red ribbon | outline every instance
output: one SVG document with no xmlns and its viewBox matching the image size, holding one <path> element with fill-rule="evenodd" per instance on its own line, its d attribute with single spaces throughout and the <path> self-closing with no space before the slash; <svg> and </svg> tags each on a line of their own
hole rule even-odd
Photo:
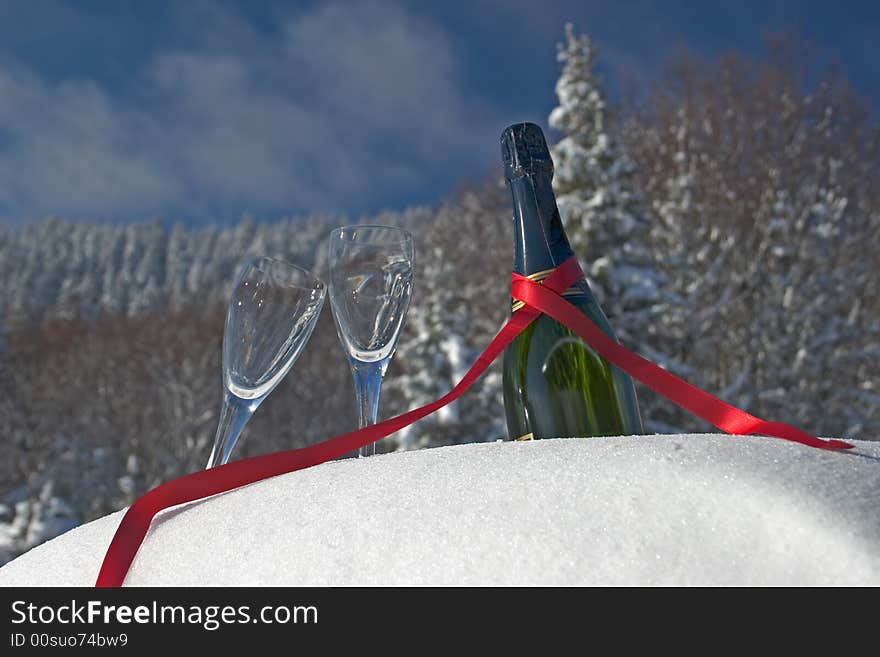
<svg viewBox="0 0 880 657">
<path fill-rule="evenodd" d="M 511 296 L 526 305 L 514 313 L 458 384 L 448 393 L 436 401 L 372 426 L 338 436 L 308 447 L 258 456 L 187 475 L 158 486 L 135 501 L 125 514 L 108 548 L 96 582 L 97 587 L 121 586 L 155 515 L 164 509 L 201 499 L 265 479 L 332 460 L 385 437 L 427 416 L 461 396 L 517 336 L 541 314 L 547 314 L 572 330 L 607 360 L 672 401 L 727 433 L 740 435 L 761 434 L 826 449 L 847 449 L 853 446 L 843 441 L 819 439 L 788 424 L 765 421 L 732 406 L 688 383 L 624 348 L 606 336 L 596 325 L 562 297 L 561 293 L 583 276 L 576 259 L 572 256 L 539 284 L 517 274 L 513 275 Z"/>
</svg>

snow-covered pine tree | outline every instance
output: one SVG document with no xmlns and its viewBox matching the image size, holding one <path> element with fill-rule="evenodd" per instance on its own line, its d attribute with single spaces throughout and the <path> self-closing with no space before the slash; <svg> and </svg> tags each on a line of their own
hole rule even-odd
<svg viewBox="0 0 880 657">
<path fill-rule="evenodd" d="M 570 23 L 565 26 L 566 43 L 559 44 L 557 58 L 563 67 L 555 89 L 560 104 L 549 115 L 549 125 L 563 136 L 552 149 L 555 166 L 554 186 L 561 215 L 568 235 L 594 292 L 623 343 L 639 351 L 664 367 L 675 366 L 656 346 L 658 320 L 678 302 L 667 290 L 652 248 L 649 216 L 636 182 L 636 167 L 610 126 L 610 114 L 601 79 L 596 73 L 596 48 L 587 35 L 576 36 Z M 643 419 L 648 430 L 673 429 L 651 421 L 654 399 L 641 394 Z"/>
<path fill-rule="evenodd" d="M 561 215 L 573 247 L 579 257 L 596 295 L 621 337 L 631 344 L 640 344 L 649 319 L 660 310 L 659 304 L 668 301 L 662 290 L 662 281 L 647 243 L 650 225 L 635 179 L 636 169 L 617 138 L 609 129 L 609 111 L 601 80 L 595 73 L 596 48 L 587 35 L 575 36 L 571 23 L 565 26 L 566 43 L 558 46 L 558 58 L 563 68 L 555 89 L 560 103 L 550 114 L 549 125 L 564 135 L 552 150 L 556 169 L 554 184 Z"/>
<path fill-rule="evenodd" d="M 142 253 L 135 270 L 135 277 L 133 283 L 136 293 L 131 295 L 129 306 L 129 314 L 135 316 L 146 313 L 157 311 L 165 306 L 164 290 L 166 270 L 166 261 L 168 249 L 167 238 L 167 233 L 159 220 L 155 220 L 143 227 L 140 237 L 144 244 Z"/>
<path fill-rule="evenodd" d="M 191 264 L 191 251 L 193 244 L 189 237 L 189 233 L 181 222 L 176 222 L 173 227 L 167 241 L 167 246 L 165 280 L 165 297 L 168 301 L 170 307 L 176 309 L 183 307 L 187 286 L 188 271 Z"/>
<path fill-rule="evenodd" d="M 102 237 L 102 233 L 107 231 L 110 227 L 88 224 L 82 237 L 83 270 L 82 277 L 77 287 L 77 295 L 79 302 L 79 312 L 84 319 L 92 319 L 100 315 L 101 276 L 100 265 L 100 249 Z"/>
<path fill-rule="evenodd" d="M 101 251 L 104 262 L 103 267 L 101 303 L 102 309 L 111 314 L 123 314 L 127 306 L 127 295 L 122 282 L 120 271 L 122 264 L 123 251 L 125 247 L 125 238 L 124 227 L 114 227 L 105 234 L 105 238 Z"/>
</svg>

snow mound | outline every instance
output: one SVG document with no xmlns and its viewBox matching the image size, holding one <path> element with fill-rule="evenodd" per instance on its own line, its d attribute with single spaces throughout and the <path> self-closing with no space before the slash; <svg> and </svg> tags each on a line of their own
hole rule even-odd
<svg viewBox="0 0 880 657">
<path fill-rule="evenodd" d="M 155 521 L 125 583 L 131 585 L 880 585 L 880 443 L 855 441 L 856 448 L 846 453 L 818 450 L 775 439 L 704 434 L 470 444 L 333 462 L 259 483 L 161 514 Z M 121 518 L 121 511 L 84 525 L 32 550 L 0 569 L 0 585 L 92 585 L 106 549 Z"/>
</svg>

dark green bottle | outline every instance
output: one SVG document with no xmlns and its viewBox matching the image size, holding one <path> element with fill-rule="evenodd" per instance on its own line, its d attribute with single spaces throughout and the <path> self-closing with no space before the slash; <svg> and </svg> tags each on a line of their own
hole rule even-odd
<svg viewBox="0 0 880 657">
<path fill-rule="evenodd" d="M 632 379 L 596 353 L 571 331 L 549 317 L 541 315 L 505 350 L 503 377 L 504 402 L 509 436 L 512 440 L 641 434 L 642 426 Z M 552 187 L 553 164 L 543 133 L 536 124 L 522 123 L 505 128 L 501 138 L 505 177 L 512 195 L 515 232 L 515 272 L 539 280 L 573 254 L 563 228 Z M 605 315 L 596 301 L 586 281 L 582 279 L 562 294 L 613 339 L 617 339 Z"/>
</svg>

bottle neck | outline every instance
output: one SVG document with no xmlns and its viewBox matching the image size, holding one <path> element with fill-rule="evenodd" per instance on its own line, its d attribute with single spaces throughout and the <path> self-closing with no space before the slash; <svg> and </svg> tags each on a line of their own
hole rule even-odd
<svg viewBox="0 0 880 657">
<path fill-rule="evenodd" d="M 563 227 L 552 188 L 551 176 L 544 173 L 534 173 L 508 179 L 513 201 L 515 237 L 515 253 L 514 272 L 526 276 L 555 268 L 573 254 Z"/>
</svg>

